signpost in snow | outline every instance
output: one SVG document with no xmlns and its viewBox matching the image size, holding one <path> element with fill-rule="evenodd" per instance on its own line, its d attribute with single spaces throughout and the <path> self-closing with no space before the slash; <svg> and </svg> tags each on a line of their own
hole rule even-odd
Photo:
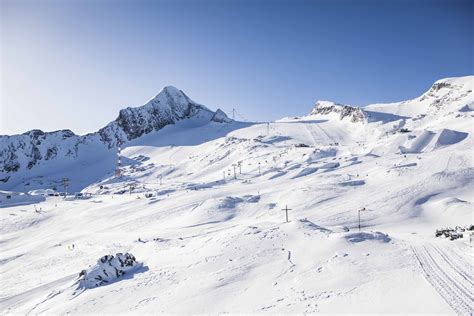
<svg viewBox="0 0 474 316">
<path fill-rule="evenodd" d="M 232 164 L 233 168 L 234 175 L 234 179 L 236 179 L 236 167 L 237 165 L 236 164 Z"/>
<path fill-rule="evenodd" d="M 287 204 L 286 207 L 283 209 L 281 210 L 284 210 L 286 213 L 286 222 L 288 223 L 289 222 L 288 213 L 289 210 L 293 210 L 292 209 L 288 209 L 288 208 Z"/>
<path fill-rule="evenodd" d="M 117 155 L 116 166 L 115 175 L 116 177 L 120 177 L 122 176 L 121 161 L 121 146 L 122 142 L 120 141 L 118 141 L 117 144 Z"/>
<path fill-rule="evenodd" d="M 129 183 L 131 184 L 128 184 L 129 188 L 129 194 L 131 195 L 133 190 L 135 189 L 135 185 L 133 183 Z"/>
<path fill-rule="evenodd" d="M 358 226 L 359 232 L 361 231 L 360 216 L 360 212 L 362 211 L 366 211 L 366 208 L 365 207 L 359 210 L 358 211 Z"/>
<path fill-rule="evenodd" d="M 64 198 L 66 198 L 67 194 L 67 188 L 69 185 L 69 180 L 70 179 L 66 178 L 61 179 L 63 180 L 64 192 Z"/>
</svg>

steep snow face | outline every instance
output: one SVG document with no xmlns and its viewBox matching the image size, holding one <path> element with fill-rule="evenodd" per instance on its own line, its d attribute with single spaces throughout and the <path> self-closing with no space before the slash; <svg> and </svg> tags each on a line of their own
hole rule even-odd
<svg viewBox="0 0 474 316">
<path fill-rule="evenodd" d="M 323 115 L 334 114 L 338 115 L 340 120 L 346 119 L 350 119 L 350 121 L 355 123 L 358 122 L 364 122 L 365 118 L 364 112 L 359 108 L 340 104 L 329 101 L 317 101 L 309 115 Z"/>
<path fill-rule="evenodd" d="M 5 136 L 0 136 L 0 180 L 4 183 L 8 182 L 12 174 L 24 170 L 31 170 L 41 162 L 54 168 L 49 162 L 61 160 L 62 165 L 65 160 L 77 164 L 76 158 L 85 154 L 84 146 L 95 149 L 96 155 L 88 157 L 92 163 L 107 154 L 107 150 L 116 147 L 118 143 L 124 143 L 138 138 L 145 134 L 157 131 L 168 125 L 184 119 L 197 119 L 208 123 L 214 116 L 222 121 L 226 121 L 225 113 L 215 113 L 204 106 L 193 101 L 182 91 L 170 85 L 161 90 L 159 94 L 143 106 L 134 108 L 129 107 L 120 111 L 118 118 L 97 132 L 81 136 L 75 134 L 69 130 L 50 132 L 43 132 L 39 130 L 32 130 L 21 135 Z"/>
</svg>

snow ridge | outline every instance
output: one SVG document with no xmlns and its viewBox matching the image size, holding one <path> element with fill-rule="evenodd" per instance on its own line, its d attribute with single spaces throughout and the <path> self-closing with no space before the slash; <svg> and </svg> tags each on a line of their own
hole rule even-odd
<svg viewBox="0 0 474 316">
<path fill-rule="evenodd" d="M 366 117 L 363 110 L 357 107 L 354 107 L 347 105 L 340 104 L 329 101 L 317 101 L 309 115 L 325 115 L 329 114 L 334 113 L 339 115 L 339 119 L 342 120 L 346 118 L 350 119 L 350 121 L 354 123 L 359 122 L 364 122 L 366 119 Z"/>
</svg>

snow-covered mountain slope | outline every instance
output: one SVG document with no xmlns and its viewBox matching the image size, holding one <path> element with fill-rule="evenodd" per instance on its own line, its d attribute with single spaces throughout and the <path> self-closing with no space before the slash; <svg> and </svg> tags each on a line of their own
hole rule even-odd
<svg viewBox="0 0 474 316">
<path fill-rule="evenodd" d="M 160 130 L 167 125 L 176 123 L 178 121 L 186 118 L 203 119 L 208 122 L 214 117 L 214 113 L 204 106 L 193 101 L 181 91 L 171 86 L 166 86 L 158 95 L 143 106 L 136 108 L 128 108 L 121 110 L 117 119 L 98 131 L 102 141 L 107 143 L 111 147 L 115 146 L 116 141 L 124 142 L 132 140 L 151 132 Z"/>
<path fill-rule="evenodd" d="M 364 120 L 352 120 L 351 116 L 341 117 L 341 105 L 329 104 L 330 111 L 313 111 L 309 116 L 288 118 L 272 123 L 249 123 L 203 118 L 184 119 L 126 142 L 122 151 L 123 177 L 113 175 L 115 151 L 110 149 L 110 157 L 92 165 L 84 164 L 69 172 L 71 183 L 83 175 L 82 192 L 93 194 L 87 199 L 48 197 L 44 200 L 28 195 L 6 198 L 7 193 L 0 194 L 0 273 L 3 285 L 0 294 L 0 311 L 16 313 L 206 313 L 380 313 L 469 314 L 473 311 L 472 290 L 473 255 L 469 242 L 469 233 L 454 241 L 433 237 L 437 228 L 472 225 L 474 181 L 472 125 L 473 113 L 464 109 L 473 97 L 464 86 L 465 95 L 455 100 L 442 96 L 455 94 L 439 89 L 433 97 L 444 100 L 438 109 L 429 110 L 425 116 L 411 115 L 402 101 L 400 111 L 393 105 L 387 105 L 384 111 L 371 107 L 349 111 L 363 114 Z M 142 267 L 109 284 L 83 290 L 78 275 L 82 270 L 95 271 L 98 257 L 131 252 Z M 474 77 L 449 79 L 452 87 L 471 85 Z M 45 169 L 40 181 L 59 179 L 65 174 Z M 426 101 L 418 99 L 409 103 L 413 108 Z M 32 178 L 33 168 L 21 176 Z M 290 221 L 286 224 L 285 207 Z M 96 178 L 85 179 L 95 172 Z"/>
<path fill-rule="evenodd" d="M 389 104 L 375 104 L 367 106 L 365 109 L 371 111 L 389 113 L 412 118 L 422 118 L 426 116 L 438 116 L 450 114 L 457 115 L 464 113 L 472 112 L 474 108 L 473 80 L 474 76 L 467 76 L 463 77 L 449 78 L 439 80 L 434 83 L 428 91 L 419 97 L 411 100 Z"/>
<path fill-rule="evenodd" d="M 126 143 L 142 136 L 159 130 L 166 126 L 182 120 L 192 120 L 197 124 L 206 124 L 210 122 L 230 122 L 231 120 L 220 110 L 214 113 L 204 106 L 193 101 L 181 91 L 171 86 L 166 86 L 157 96 L 141 107 L 124 109 L 120 111 L 118 118 L 97 132 L 81 136 L 75 134 L 69 130 L 50 132 L 43 132 L 39 130 L 33 130 L 20 135 L 6 136 L 0 136 L 0 187 L 20 190 L 41 188 L 45 186 L 56 187 L 61 183 L 61 177 L 72 177 L 73 183 L 71 189 L 76 191 L 92 181 L 95 181 L 113 168 L 115 149 L 119 143 Z"/>
</svg>

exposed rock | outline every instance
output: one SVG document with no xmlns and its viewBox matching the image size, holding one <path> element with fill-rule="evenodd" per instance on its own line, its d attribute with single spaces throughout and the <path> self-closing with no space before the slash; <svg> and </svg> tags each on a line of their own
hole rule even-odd
<svg viewBox="0 0 474 316">
<path fill-rule="evenodd" d="M 123 254 L 118 252 L 115 256 L 111 255 L 106 255 L 100 258 L 94 266 L 86 270 L 82 270 L 79 274 L 80 279 L 79 286 L 83 288 L 93 288 L 111 283 L 122 277 L 126 274 L 143 266 L 142 264 L 137 262 L 134 256 L 128 253 Z"/>
<path fill-rule="evenodd" d="M 68 129 L 51 132 L 44 132 L 37 129 L 26 132 L 20 135 L 6 136 L 0 136 L 0 173 L 8 173 L 15 172 L 23 168 L 31 169 L 42 160 L 53 160 L 57 158 L 64 157 L 71 159 L 78 157 L 83 146 L 95 142 L 101 144 L 106 149 L 111 149 L 122 143 L 138 138 L 145 134 L 157 131 L 168 125 L 173 124 L 180 120 L 194 117 L 223 122 L 227 122 L 227 116 L 220 109 L 216 113 L 190 99 L 183 91 L 171 86 L 167 86 L 155 97 L 146 104 L 135 108 L 128 107 L 120 111 L 118 117 L 103 128 L 96 132 L 81 136 L 75 134 Z"/>
<path fill-rule="evenodd" d="M 357 107 L 354 107 L 347 105 L 340 104 L 328 101 L 317 101 L 315 105 L 309 115 L 326 115 L 331 113 L 335 113 L 339 114 L 339 119 L 342 120 L 346 118 L 349 118 L 351 122 L 363 122 L 366 117 L 363 110 Z"/>
<path fill-rule="evenodd" d="M 212 121 L 222 123 L 228 123 L 232 121 L 226 114 L 226 113 L 221 110 L 222 109 L 217 109 L 217 111 L 216 111 L 211 119 Z"/>
<path fill-rule="evenodd" d="M 465 82 L 456 78 L 446 78 L 435 82 L 428 91 L 419 98 L 420 101 L 426 100 L 430 100 L 430 106 L 436 111 L 443 107 L 443 105 L 450 104 L 454 102 L 467 97 L 472 94 L 472 89 L 467 90 L 463 89 L 465 84 L 469 84 Z"/>
</svg>

